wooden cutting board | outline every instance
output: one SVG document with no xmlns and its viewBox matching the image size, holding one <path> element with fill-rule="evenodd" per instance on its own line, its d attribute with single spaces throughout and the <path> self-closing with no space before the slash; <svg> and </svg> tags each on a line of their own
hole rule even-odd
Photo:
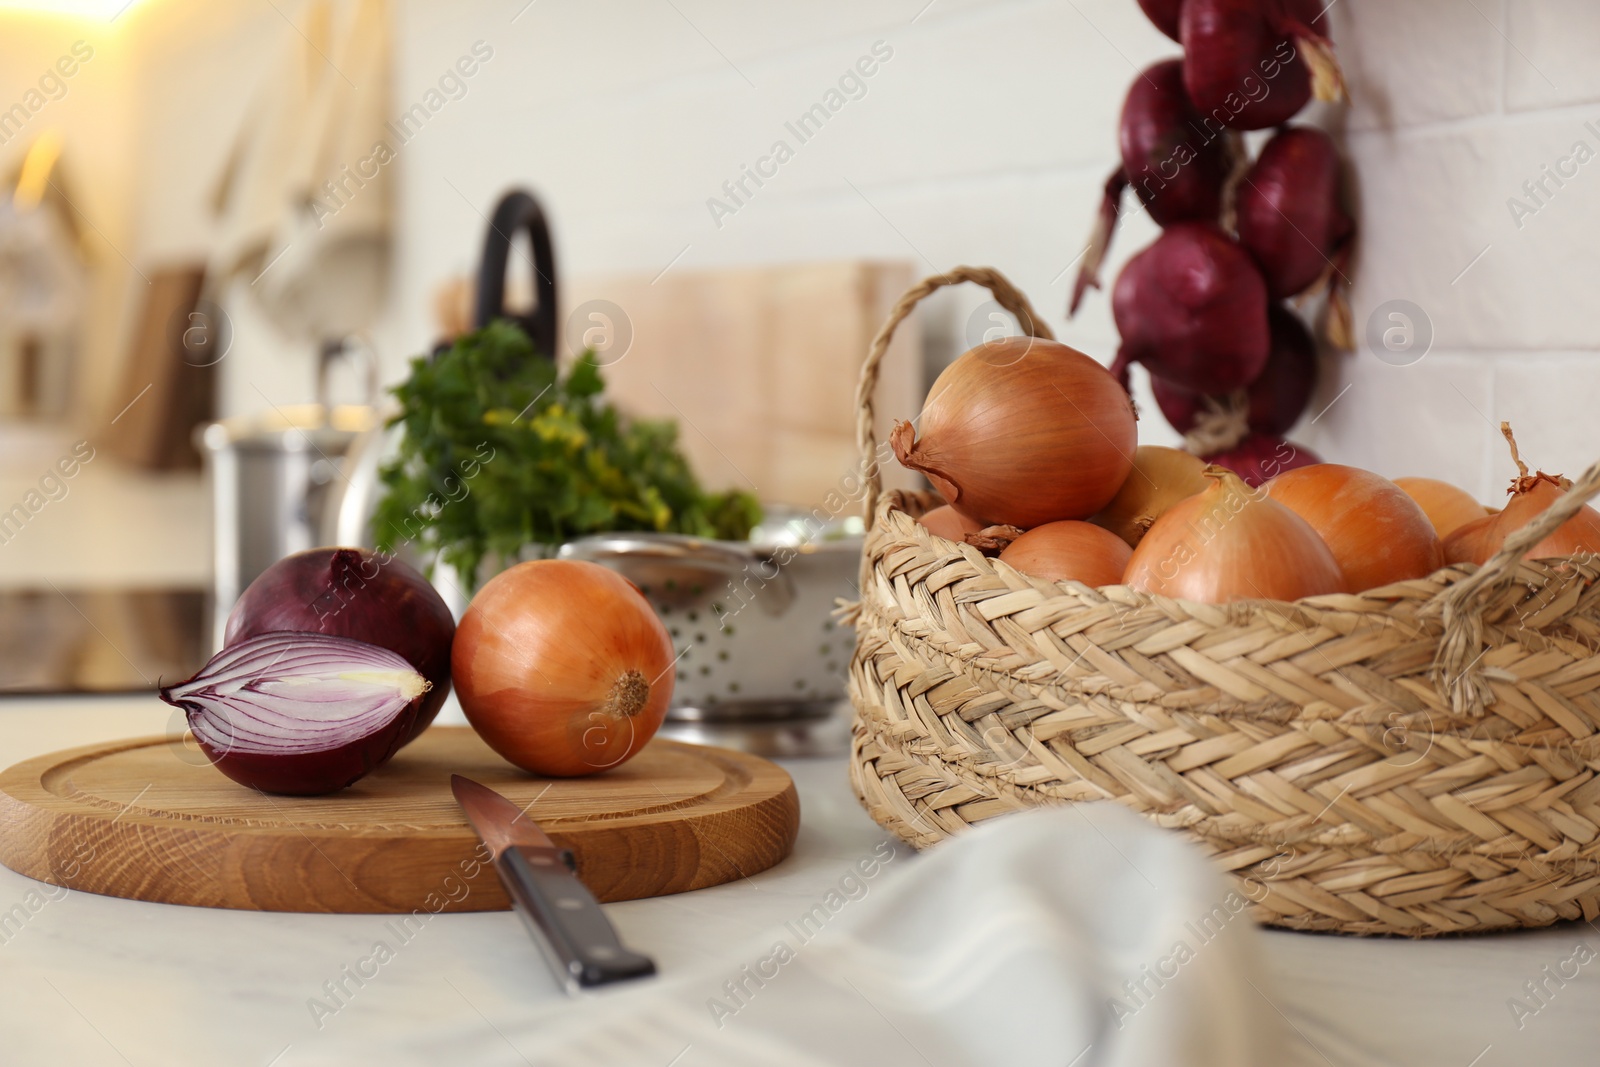
<svg viewBox="0 0 1600 1067">
<path fill-rule="evenodd" d="M 272 797 L 238 785 L 214 770 L 191 742 L 173 738 L 146 738 L 69 750 L 25 761 L 0 774 L 0 863 L 24 875 L 69 888 L 148 901 L 269 911 L 387 913 L 496 910 L 510 907 L 496 874 L 479 863 L 478 843 L 450 793 L 449 776 L 460 772 L 518 802 L 557 843 L 575 852 L 579 875 L 602 903 L 667 894 L 715 885 L 767 869 L 789 855 L 798 830 L 799 801 L 788 773 L 766 760 L 733 751 L 656 739 L 625 765 L 586 779 L 539 779 L 498 758 L 469 728 L 435 726 L 374 774 L 335 795 L 313 798 Z"/>
</svg>

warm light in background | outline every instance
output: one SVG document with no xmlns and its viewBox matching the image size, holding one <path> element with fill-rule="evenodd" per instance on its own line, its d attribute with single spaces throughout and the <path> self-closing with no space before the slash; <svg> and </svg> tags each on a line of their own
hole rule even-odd
<svg viewBox="0 0 1600 1067">
<path fill-rule="evenodd" d="M 0 0 L 0 16 L 12 11 L 26 11 L 111 22 L 140 4 L 143 0 Z"/>
<path fill-rule="evenodd" d="M 63 139 L 60 131 L 51 129 L 44 132 L 33 143 L 24 159 L 13 197 L 14 206 L 20 210 L 27 210 L 37 206 L 42 200 L 44 189 L 48 186 L 52 170 L 61 153 Z"/>
</svg>

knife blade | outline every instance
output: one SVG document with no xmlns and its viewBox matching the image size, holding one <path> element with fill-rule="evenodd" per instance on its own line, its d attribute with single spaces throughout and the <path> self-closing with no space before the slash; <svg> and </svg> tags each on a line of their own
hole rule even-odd
<svg viewBox="0 0 1600 1067">
<path fill-rule="evenodd" d="M 461 775 L 451 775 L 451 789 L 468 822 L 493 856 L 492 862 L 514 906 L 569 993 L 656 973 L 652 959 L 625 948 L 593 895 L 576 876 L 572 851 L 558 847 L 522 809 L 491 789 Z"/>
</svg>

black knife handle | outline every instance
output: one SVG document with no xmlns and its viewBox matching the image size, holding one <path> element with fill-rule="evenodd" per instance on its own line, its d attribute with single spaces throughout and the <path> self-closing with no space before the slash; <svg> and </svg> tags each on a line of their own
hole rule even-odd
<svg viewBox="0 0 1600 1067">
<path fill-rule="evenodd" d="M 505 850 L 496 861 L 496 869 L 514 904 L 570 992 L 656 973 L 653 960 L 625 948 L 591 892 L 574 875 L 571 852 L 563 849 L 513 846 Z"/>
</svg>

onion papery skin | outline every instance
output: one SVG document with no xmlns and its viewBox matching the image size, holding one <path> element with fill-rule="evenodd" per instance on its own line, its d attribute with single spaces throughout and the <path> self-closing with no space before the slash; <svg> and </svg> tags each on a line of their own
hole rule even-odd
<svg viewBox="0 0 1600 1067">
<path fill-rule="evenodd" d="M 1221 211 L 1223 190 L 1230 168 L 1227 136 L 1219 133 L 1207 138 L 1183 86 L 1182 60 L 1172 59 L 1153 64 L 1132 82 L 1119 121 L 1119 139 L 1125 177 L 1154 220 L 1164 227 L 1185 220 L 1216 221 Z"/>
<path fill-rule="evenodd" d="M 1509 536 L 1527 525 L 1565 493 L 1566 488 L 1560 477 L 1540 473 L 1516 479 L 1510 499 L 1501 511 L 1461 526 L 1444 540 L 1444 553 L 1448 562 L 1482 564 L 1499 551 Z M 1522 555 L 1527 560 L 1579 557 L 1592 560 L 1600 551 L 1600 514 L 1586 504 L 1570 519 Z"/>
<path fill-rule="evenodd" d="M 1136 546 L 1157 518 L 1178 501 L 1203 491 L 1211 484 L 1204 476 L 1205 461 L 1181 450 L 1160 446 L 1140 446 L 1135 453 L 1133 469 L 1113 500 L 1089 521 L 1116 535 L 1131 548 Z"/>
<path fill-rule="evenodd" d="M 1308 126 L 1281 130 L 1270 139 L 1237 189 L 1237 230 L 1239 240 L 1259 265 L 1271 299 L 1283 299 L 1303 292 L 1328 271 L 1336 251 L 1354 230 L 1353 222 L 1342 206 L 1341 165 L 1335 144 L 1327 134 Z"/>
<path fill-rule="evenodd" d="M 1108 503 L 1128 475 L 1138 438 L 1132 399 L 1107 370 L 1090 357 L 1058 342 L 1011 336 L 970 349 L 944 370 L 931 387 L 920 421 L 920 437 L 909 423 L 897 422 L 889 439 L 898 459 L 907 468 L 923 472 L 953 508 L 982 527 L 1011 525 L 1026 529 L 1052 521 L 1087 517 Z"/>
<path fill-rule="evenodd" d="M 1231 470 L 1237 474 L 1252 488 L 1258 487 L 1287 471 L 1309 466 L 1323 462 L 1320 457 L 1309 449 L 1275 436 L 1251 434 L 1233 448 L 1204 457 L 1208 462 Z"/>
<path fill-rule="evenodd" d="M 658 730 L 672 698 L 676 660 L 669 632 L 636 586 L 612 570 L 583 560 L 541 560 L 521 563 L 494 577 L 477 593 L 458 627 L 452 658 L 458 699 L 470 723 L 489 746 L 512 764 L 541 776 L 570 777 L 594 774 L 620 765 L 637 753 Z"/>
<path fill-rule="evenodd" d="M 959 543 L 963 543 L 967 534 L 977 534 L 985 528 L 981 525 L 967 518 L 948 505 L 942 505 L 923 514 L 918 521 L 932 533 L 940 537 Z"/>
<path fill-rule="evenodd" d="M 1268 312 L 1270 339 L 1269 356 L 1261 373 L 1245 389 L 1247 426 L 1251 432 L 1272 436 L 1285 435 L 1305 412 L 1319 377 L 1316 344 L 1299 316 L 1279 305 L 1271 305 Z M 1171 425 L 1181 433 L 1193 431 L 1206 407 L 1207 396 L 1152 375 L 1151 387 L 1158 406 Z"/>
<path fill-rule="evenodd" d="M 446 604 L 426 578 L 402 561 L 358 548 L 318 548 L 290 555 L 272 565 L 249 585 L 230 613 L 225 630 L 224 647 L 264 633 L 279 631 L 315 632 L 362 641 L 392 650 L 411 663 L 432 684 L 401 744 L 414 740 L 433 720 L 451 688 L 450 658 L 455 622 Z"/>
<path fill-rule="evenodd" d="M 1123 580 L 1127 586 L 1157 595 L 1205 603 L 1221 603 L 1249 599 L 1291 600 L 1344 591 L 1344 574 L 1326 545 L 1309 524 L 1261 490 L 1248 487 L 1232 472 L 1209 466 L 1214 484 L 1202 493 L 1179 502 L 1158 519 L 1134 551 Z"/>
<path fill-rule="evenodd" d="M 1168 227 L 1155 242 L 1128 261 L 1113 288 L 1113 315 L 1122 340 L 1117 366 L 1140 362 L 1152 373 L 1175 384 L 1201 393 L 1220 394 L 1248 386 L 1265 368 L 1270 346 L 1265 282 L 1250 255 L 1213 223 L 1185 222 Z"/>
<path fill-rule="evenodd" d="M 1180 38 L 1180 15 L 1184 0 L 1138 0 L 1139 6 L 1158 30 L 1176 42 Z"/>
<path fill-rule="evenodd" d="M 1323 463 L 1283 473 L 1263 486 L 1272 499 L 1298 514 L 1318 533 L 1344 571 L 1348 592 L 1360 592 L 1426 576 L 1443 566 L 1443 554 L 1438 536 L 1423 510 L 1399 486 L 1372 472 L 1339 464 Z"/>
<path fill-rule="evenodd" d="M 1395 484 L 1414 500 L 1427 516 L 1434 527 L 1436 534 L 1442 539 L 1468 523 L 1476 521 L 1485 515 L 1485 508 L 1464 490 L 1443 481 L 1418 477 L 1395 478 Z"/>
<path fill-rule="evenodd" d="M 1255 130 L 1280 125 L 1299 112 L 1312 97 L 1312 71 L 1283 28 L 1285 13 L 1278 0 L 1186 0 L 1181 6 L 1179 39 L 1185 52 L 1185 86 L 1197 110 L 1211 123 L 1242 130 Z"/>
<path fill-rule="evenodd" d="M 275 631 L 236 642 L 217 654 L 192 679 L 159 689 L 161 699 L 185 711 L 191 732 L 203 753 L 222 774 L 247 787 L 282 795 L 322 795 L 345 788 L 387 762 L 400 749 L 429 689 L 429 681 L 410 663 L 392 650 L 350 639 L 319 634 Z"/>
<path fill-rule="evenodd" d="M 1075 520 L 1064 520 L 1042 525 L 1022 534 L 1000 553 L 999 559 L 1024 573 L 1050 581 L 1074 581 L 1093 587 L 1120 584 L 1132 551 L 1121 538 L 1097 525 Z"/>
</svg>

